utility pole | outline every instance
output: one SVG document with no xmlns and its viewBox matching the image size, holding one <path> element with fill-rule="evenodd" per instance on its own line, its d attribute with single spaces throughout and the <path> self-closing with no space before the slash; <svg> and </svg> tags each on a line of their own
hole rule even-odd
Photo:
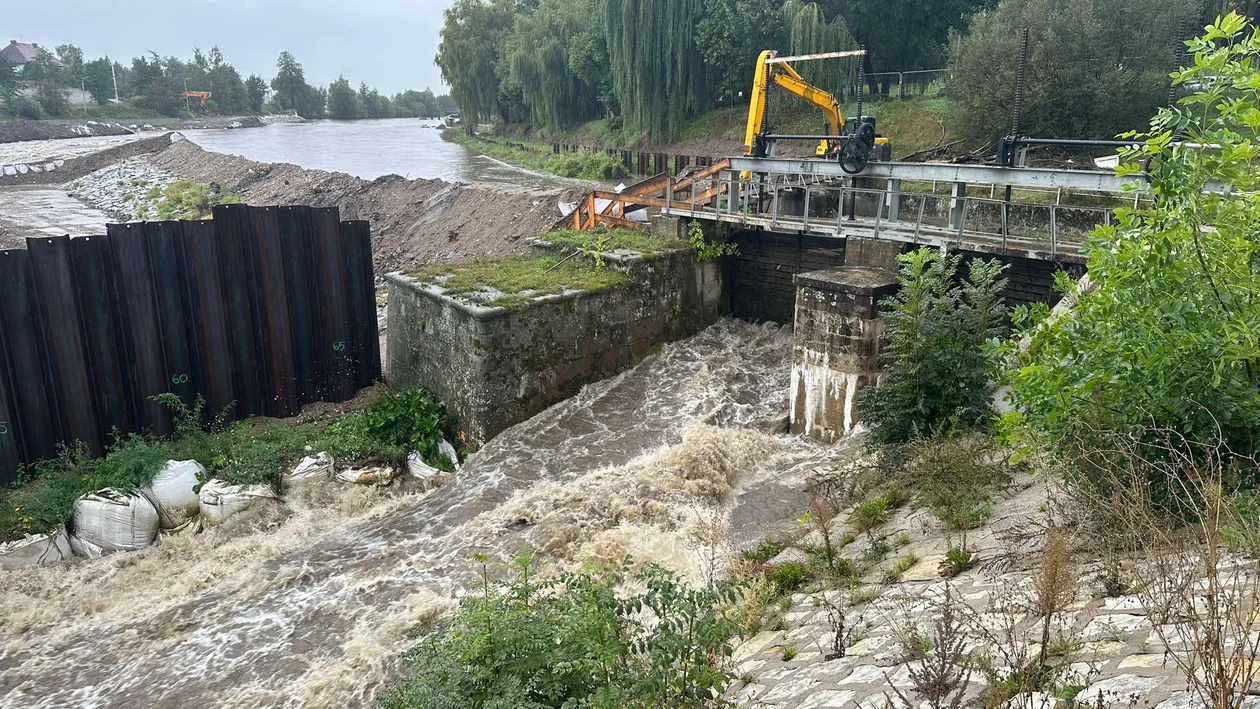
<svg viewBox="0 0 1260 709">
<path fill-rule="evenodd" d="M 107 55 L 106 59 L 110 65 L 115 93 L 115 102 L 120 104 L 120 100 L 118 86 L 115 68 L 115 63 Z"/>
</svg>

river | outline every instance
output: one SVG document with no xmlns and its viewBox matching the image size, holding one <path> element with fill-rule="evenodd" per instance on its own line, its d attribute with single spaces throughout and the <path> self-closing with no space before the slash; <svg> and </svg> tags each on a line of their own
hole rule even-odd
<svg viewBox="0 0 1260 709">
<path fill-rule="evenodd" d="M 587 560 L 614 562 L 627 554 L 673 567 L 697 582 L 724 572 L 731 518 L 765 519 L 738 511 L 749 506 L 781 506 L 798 496 L 804 471 L 848 452 L 777 432 L 785 419 L 792 344 L 790 330 L 726 320 L 687 340 L 674 343 L 626 373 L 594 385 L 489 441 L 446 486 L 423 498 L 318 482 L 291 495 L 250 531 L 212 531 L 191 537 L 170 537 L 148 550 L 8 573 L 0 585 L 0 626 L 8 638 L 0 648 L 0 707 L 340 707 L 365 705 L 398 672 L 410 629 L 445 608 L 477 578 L 476 552 L 507 560 L 526 544 L 570 569 Z M 768 531 L 755 521 L 733 534 L 751 540 Z M 788 519 L 804 511 L 806 502 L 798 498 Z"/>
<path fill-rule="evenodd" d="M 344 121 L 325 121 L 278 123 L 259 128 L 224 130 L 189 130 L 182 133 L 206 150 L 237 155 L 256 161 L 292 163 L 304 168 L 345 172 L 367 180 L 395 173 L 413 179 L 440 179 L 457 182 L 544 188 L 573 186 L 581 183 L 520 168 L 488 157 L 475 154 L 460 145 L 441 140 L 441 127 L 437 122 L 411 119 Z"/>
</svg>

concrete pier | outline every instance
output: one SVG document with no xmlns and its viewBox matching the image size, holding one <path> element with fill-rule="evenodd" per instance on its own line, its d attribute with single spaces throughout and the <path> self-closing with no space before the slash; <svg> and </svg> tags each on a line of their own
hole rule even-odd
<svg viewBox="0 0 1260 709">
<path fill-rule="evenodd" d="M 792 433 L 803 433 L 819 441 L 834 443 L 851 431 L 859 421 L 855 395 L 864 387 L 877 385 L 880 375 L 878 362 L 884 326 L 878 312 L 878 302 L 896 292 L 898 286 L 894 273 L 883 269 L 856 265 L 796 274 L 795 339 L 790 398 L 790 420 Z"/>
</svg>

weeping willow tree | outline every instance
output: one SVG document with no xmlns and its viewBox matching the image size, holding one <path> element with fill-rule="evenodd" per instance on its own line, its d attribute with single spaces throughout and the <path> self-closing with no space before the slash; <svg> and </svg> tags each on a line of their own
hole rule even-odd
<svg viewBox="0 0 1260 709">
<path fill-rule="evenodd" d="M 635 132 L 645 132 L 654 140 L 678 129 L 686 118 L 708 107 L 708 72 L 696 42 L 696 26 L 703 16 L 704 0 L 600 0 L 615 95 L 621 107 L 625 129 Z"/>
<path fill-rule="evenodd" d="M 840 16 L 828 21 L 820 7 L 814 3 L 806 3 L 801 0 L 787 0 L 782 9 L 784 23 L 788 30 L 788 54 L 798 55 L 855 50 L 861 48 Z M 803 62 L 795 66 L 805 79 L 814 85 L 842 96 L 856 84 L 860 60 L 859 56 Z"/>
<path fill-rule="evenodd" d="M 571 60 L 570 49 L 576 38 L 586 35 L 595 13 L 595 0 L 542 0 L 535 11 L 518 14 L 513 31 L 504 46 L 504 56 L 511 79 L 519 88 L 523 102 L 529 111 L 532 123 L 537 127 L 557 129 L 600 116 L 599 86 L 589 85 L 572 67 L 578 63 Z"/>
<path fill-rule="evenodd" d="M 516 16 L 513 0 L 458 0 L 445 12 L 440 44 L 435 61 L 441 71 L 444 82 L 451 88 L 450 94 L 454 103 L 465 116 L 470 127 L 478 121 L 504 116 L 505 110 L 501 92 L 502 87 L 496 68 L 500 58 L 500 47 L 511 31 Z"/>
</svg>

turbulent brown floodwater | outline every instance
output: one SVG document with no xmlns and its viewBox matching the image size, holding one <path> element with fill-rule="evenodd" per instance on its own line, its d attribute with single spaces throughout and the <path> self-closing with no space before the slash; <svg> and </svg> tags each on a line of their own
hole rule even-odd
<svg viewBox="0 0 1260 709">
<path fill-rule="evenodd" d="M 787 410 L 791 334 L 778 328 L 726 320 L 613 378 L 587 387 L 582 393 L 503 433 L 482 449 L 446 487 L 426 496 L 317 485 L 237 529 L 167 540 L 146 551 L 0 576 L 0 707 L 360 706 L 369 702 L 398 671 L 407 630 L 447 609 L 475 576 L 474 552 L 506 560 L 528 543 L 561 568 L 589 560 L 617 561 L 624 555 L 661 562 L 699 581 L 724 571 L 731 509 L 754 501 L 760 488 L 777 497 L 807 468 L 845 453 L 777 433 Z"/>
</svg>

